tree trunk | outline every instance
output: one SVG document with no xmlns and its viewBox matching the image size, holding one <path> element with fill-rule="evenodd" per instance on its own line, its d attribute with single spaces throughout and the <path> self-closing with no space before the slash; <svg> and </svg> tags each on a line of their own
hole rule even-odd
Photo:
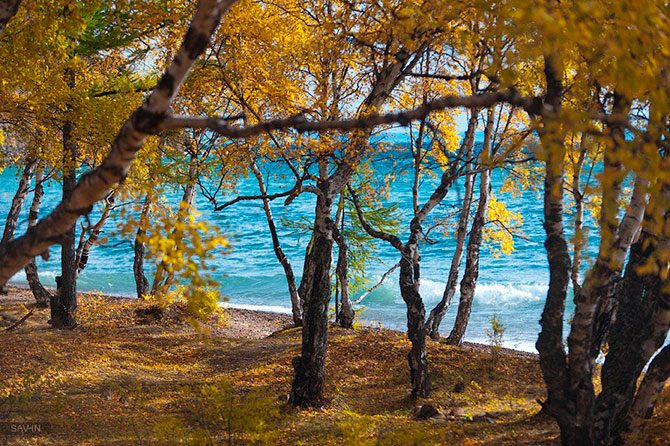
<svg viewBox="0 0 670 446">
<path fill-rule="evenodd" d="M 453 255 L 446 286 L 441 300 L 432 310 L 426 323 L 426 334 L 436 341 L 440 339 L 439 328 L 441 323 L 446 313 L 455 294 L 466 236 L 473 193 L 474 177 L 476 176 L 471 171 L 471 162 L 466 167 L 465 188 L 463 202 L 456 232 L 456 247 Z M 471 113 L 465 137 L 466 151 L 466 159 L 471 158 L 479 111 L 478 109 L 474 109 Z"/>
<path fill-rule="evenodd" d="M 336 268 L 336 273 L 341 295 L 341 304 L 336 316 L 337 323 L 342 327 L 352 329 L 355 315 L 349 295 L 348 272 L 348 249 L 346 241 L 340 229 L 334 228 L 333 232 L 335 240 L 338 246 L 338 256 Z"/>
<path fill-rule="evenodd" d="M 647 202 L 647 196 L 648 180 L 636 176 L 634 188 L 629 204 L 620 224 L 612 247 L 610 247 L 608 260 L 603 266 L 610 271 L 605 271 L 604 283 L 595 291 L 601 294 L 596 297 L 597 301 L 595 312 L 595 319 L 593 331 L 593 339 L 591 347 L 591 358 L 597 357 L 606 338 L 611 322 L 615 319 L 617 302 L 615 288 L 616 282 L 620 277 L 625 258 L 629 251 L 634 238 L 639 232 Z M 601 262 L 601 269 L 604 264 Z"/>
<path fill-rule="evenodd" d="M 298 327 L 302 326 L 302 313 L 303 311 L 301 299 L 297 288 L 295 276 L 290 262 L 288 258 L 285 254 L 281 246 L 273 216 L 269 199 L 263 198 L 263 207 L 271 236 L 275 254 L 284 271 L 287 282 L 292 309 L 292 314 L 294 326 Z M 267 195 L 267 191 L 262 174 L 255 162 L 252 159 L 250 166 L 258 182 L 260 193 L 263 197 Z"/>
<path fill-rule="evenodd" d="M 650 364 L 640 385 L 631 410 L 631 427 L 637 427 L 643 419 L 648 419 L 652 417 L 655 405 L 657 400 L 664 388 L 666 382 L 670 376 L 670 345 L 666 345 L 654 358 Z"/>
<path fill-rule="evenodd" d="M 408 354 L 408 360 L 412 390 L 411 392 L 412 398 L 425 398 L 430 396 L 431 388 L 431 382 L 427 362 L 425 328 L 425 308 L 419 291 L 420 277 L 420 261 L 418 248 L 415 244 L 407 247 L 402 256 L 400 263 L 399 283 L 402 297 L 407 307 L 407 334 L 411 344 L 411 348 Z"/>
<path fill-rule="evenodd" d="M 547 389 L 548 398 L 543 407 L 558 422 L 561 433 L 561 440 L 564 445 L 584 444 L 584 429 L 574 424 L 572 416 L 575 408 L 570 406 L 565 393 L 568 382 L 567 360 L 563 342 L 563 325 L 568 286 L 570 282 L 571 264 L 563 223 L 563 181 L 565 169 L 565 148 L 561 130 L 556 115 L 560 113 L 563 94 L 562 76 L 563 72 L 559 55 L 544 56 L 544 72 L 547 85 L 547 90 L 543 103 L 551 113 L 542 117 L 543 126 L 539 134 L 545 160 L 544 201 L 544 228 L 546 236 L 545 245 L 549 267 L 549 287 L 540 323 L 541 329 L 536 345 L 539 355 L 540 364 Z"/>
<path fill-rule="evenodd" d="M 322 189 L 317 199 L 315 215 L 316 224 L 309 250 L 309 256 L 312 266 L 309 271 L 312 275 L 309 293 L 300 295 L 305 297 L 305 310 L 303 322 L 301 356 L 293 359 L 295 375 L 290 396 L 290 402 L 295 405 L 306 406 L 320 406 L 323 402 L 324 370 L 327 342 L 328 305 L 331 299 L 331 284 L 330 271 L 332 260 L 333 236 L 333 222 L 331 218 L 333 197 L 327 194 L 327 190 Z"/>
<path fill-rule="evenodd" d="M 319 163 L 321 178 L 318 182 L 319 193 L 317 198 L 313 234 L 306 253 L 299 293 L 304 300 L 303 307 L 303 323 L 301 356 L 294 360 L 295 375 L 289 400 L 296 405 L 320 405 L 323 399 L 324 370 L 327 342 L 327 315 L 331 294 L 330 271 L 332 260 L 333 235 L 332 206 L 334 197 L 340 194 L 351 178 L 359 161 L 366 152 L 370 132 L 361 132 L 349 143 L 350 156 L 342 161 L 332 174 L 328 176 L 328 169 L 322 158 Z M 381 106 L 410 69 L 414 67 L 425 47 L 421 46 L 414 54 L 403 48 L 396 54 L 396 61 L 385 66 L 378 74 L 371 91 L 363 102 L 361 116 L 365 115 L 366 110 L 375 109 Z"/>
<path fill-rule="evenodd" d="M 478 206 L 471 229 L 467 246 L 465 271 L 460 286 L 460 292 L 458 310 L 455 322 L 446 342 L 451 345 L 461 345 L 469 320 L 474 299 L 476 284 L 479 273 L 480 252 L 483 228 L 486 223 L 490 192 L 490 169 L 486 168 L 481 173 Z M 480 165 L 484 166 L 487 162 L 491 147 L 491 143 L 494 121 L 494 109 L 490 108 L 488 112 Z"/>
<path fill-rule="evenodd" d="M 74 328 L 77 324 L 75 318 L 77 303 L 77 289 L 76 285 L 77 273 L 75 242 L 75 225 L 71 225 L 63 234 L 61 241 L 61 275 L 57 280 L 57 293 L 51 301 L 51 325 L 55 328 Z M 76 177 L 77 159 L 77 147 L 73 139 L 74 123 L 68 119 L 64 122 L 62 132 L 63 154 L 63 190 L 62 197 L 63 201 L 70 201 L 77 183 Z M 66 72 L 66 80 L 71 90 L 75 87 L 75 77 L 74 72 L 68 68 Z"/>
<path fill-rule="evenodd" d="M 145 198 L 140 217 L 140 220 L 134 242 L 134 255 L 133 268 L 134 278 L 136 286 L 137 298 L 142 299 L 150 293 L 150 286 L 144 270 L 145 244 L 144 246 L 143 238 L 146 232 L 146 227 L 151 205 L 151 199 L 149 194 Z"/>
<path fill-rule="evenodd" d="M 0 241 L 0 246 L 6 245 L 13 237 L 26 197 L 28 193 L 31 180 L 33 176 L 34 170 L 36 163 L 36 159 L 28 159 L 21 176 L 17 190 L 14 196 L 9 210 L 4 229 L 2 238 Z"/>
<path fill-rule="evenodd" d="M 20 0 L 6 0 L 0 3 L 0 34 L 3 32 L 6 25 L 12 18 L 16 13 L 20 4 Z"/>
<path fill-rule="evenodd" d="M 17 190 L 14 196 L 7 216 L 2 238 L 0 241 L 0 252 L 13 237 L 20 215 L 22 209 L 28 192 L 36 161 L 35 159 L 28 159 L 21 176 Z M 0 293 L 6 294 L 6 290 L 4 289 L 4 285 L 0 285 Z"/>
<path fill-rule="evenodd" d="M 46 290 L 39 279 L 38 270 L 34 257 L 25 268 L 25 272 L 27 281 L 35 299 L 38 307 L 47 308 L 52 297 L 50 293 Z M 43 189 L 44 175 L 44 168 L 40 165 L 37 169 L 35 176 L 35 182 L 34 195 L 29 214 L 28 223 L 29 229 L 34 227 L 37 223 L 39 210 L 44 193 Z"/>
<path fill-rule="evenodd" d="M 581 287 L 580 278 L 580 272 L 582 252 L 586 240 L 583 227 L 584 199 L 584 195 L 581 189 L 581 178 L 582 170 L 587 150 L 587 135 L 582 133 L 579 149 L 579 154 L 577 160 L 573 159 L 573 175 L 571 188 L 571 192 L 575 205 L 574 229 L 573 252 L 571 275 L 571 279 L 573 287 L 573 291 L 575 294 L 579 292 Z"/>
<path fill-rule="evenodd" d="M 662 280 L 655 274 L 642 275 L 637 272 L 655 255 L 653 237 L 644 232 L 639 241 L 634 244 L 631 250 L 630 259 L 616 297 L 618 304 L 617 317 L 612 326 L 609 342 L 609 351 L 603 365 L 601 374 L 602 390 L 597 399 L 593 411 L 593 428 L 595 440 L 599 443 L 604 443 L 617 438 L 627 428 L 630 412 L 634 399 L 638 380 L 645 366 L 654 354 L 663 344 L 666 338 L 670 324 L 670 295 L 667 289 L 667 280 Z"/>
<path fill-rule="evenodd" d="M 106 203 L 100 218 L 93 227 L 89 228 L 90 233 L 86 241 L 77 248 L 76 255 L 77 274 L 80 274 L 87 266 L 91 249 L 98 241 L 100 235 L 105 224 L 109 218 L 113 207 L 115 198 L 113 191 L 106 199 Z"/>
<path fill-rule="evenodd" d="M 148 136 L 161 131 L 171 105 L 196 58 L 205 50 L 210 39 L 219 24 L 221 16 L 236 0 L 201 0 L 191 22 L 189 29 L 177 54 L 156 87 L 141 105 L 123 125 L 112 144 L 108 153 L 100 166 L 82 176 L 69 199 L 61 202 L 49 215 L 35 226 L 32 231 L 12 241 L 5 247 L 3 255 L 0 259 L 0 285 L 4 285 L 12 276 L 30 262 L 33 257 L 47 254 L 49 247 L 59 241 L 75 224 L 79 216 L 89 213 L 93 204 L 103 199 L 114 185 L 124 180 L 133 161 Z"/>
</svg>

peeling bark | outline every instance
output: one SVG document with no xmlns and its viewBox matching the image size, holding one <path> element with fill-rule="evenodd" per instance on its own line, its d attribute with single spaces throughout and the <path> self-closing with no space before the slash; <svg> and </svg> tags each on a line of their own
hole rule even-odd
<svg viewBox="0 0 670 446">
<path fill-rule="evenodd" d="M 618 315 L 612 326 L 609 342 L 610 348 L 601 371 L 602 391 L 598 396 L 593 409 L 593 434 L 596 442 L 603 443 L 617 437 L 626 429 L 637 386 L 638 379 L 646 365 L 653 355 L 664 344 L 670 325 L 670 295 L 667 291 L 668 283 L 654 274 L 640 275 L 638 271 L 640 266 L 645 264 L 652 255 L 655 248 L 654 237 L 644 231 L 639 241 L 634 244 L 631 250 L 630 257 L 621 285 L 617 287 Z"/>
<path fill-rule="evenodd" d="M 210 39 L 219 23 L 221 16 L 236 0 L 201 0 L 179 51 L 156 87 L 143 103 L 123 126 L 112 145 L 106 158 L 100 166 L 82 176 L 73 191 L 70 198 L 61 202 L 54 211 L 23 236 L 9 243 L 0 259 L 0 285 L 4 285 L 14 274 L 25 266 L 33 257 L 45 253 L 50 246 L 61 241 L 63 237 L 75 224 L 79 216 L 89 213 L 93 204 L 103 199 L 110 191 L 113 186 L 124 179 L 136 155 L 149 135 L 156 132 L 168 115 L 169 107 L 197 57 L 205 50 Z"/>
<path fill-rule="evenodd" d="M 426 349 L 425 324 L 425 307 L 419 291 L 420 279 L 420 258 L 417 245 L 405 247 L 401 258 L 399 280 L 401 294 L 407 306 L 407 334 L 411 344 L 411 348 L 408 354 L 408 360 L 412 389 L 411 394 L 413 398 L 425 398 L 430 396 L 431 388 L 431 382 L 428 367 Z"/>
</svg>

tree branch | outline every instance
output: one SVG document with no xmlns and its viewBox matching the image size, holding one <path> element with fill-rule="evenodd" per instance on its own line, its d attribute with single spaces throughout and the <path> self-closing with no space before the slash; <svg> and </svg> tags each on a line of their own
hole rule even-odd
<svg viewBox="0 0 670 446">
<path fill-rule="evenodd" d="M 352 198 L 360 223 L 368 234 L 372 237 L 386 241 L 399 251 L 403 253 L 404 246 L 401 240 L 395 235 L 373 228 L 367 221 L 361 207 L 357 196 L 351 187 L 347 184 L 347 188 Z"/>
<path fill-rule="evenodd" d="M 301 114 L 286 118 L 270 120 L 247 126 L 232 126 L 224 119 L 213 117 L 171 116 L 162 121 L 156 130 L 160 131 L 170 129 L 185 128 L 208 129 L 230 138 L 244 138 L 254 136 L 271 131 L 292 129 L 300 133 L 340 130 L 341 131 L 369 129 L 381 125 L 396 124 L 407 125 L 412 121 L 422 119 L 435 111 L 451 108 L 484 108 L 499 103 L 506 103 L 526 109 L 530 114 L 538 114 L 541 110 L 538 105 L 537 98 L 522 97 L 515 89 L 507 89 L 492 93 L 485 93 L 468 96 L 456 96 L 450 95 L 428 102 L 414 109 L 384 114 L 374 113 L 357 118 L 331 121 L 309 121 Z"/>
<path fill-rule="evenodd" d="M 220 21 L 222 14 L 229 9 L 236 0 L 200 0 L 188 30 L 176 55 L 154 90 L 124 124 L 119 132 L 102 164 L 97 168 L 82 175 L 72 193 L 70 198 L 62 201 L 51 213 L 23 236 L 16 239 L 4 246 L 0 256 L 0 286 L 4 285 L 13 275 L 24 267 L 34 257 L 48 252 L 48 248 L 61 240 L 63 234 L 76 224 L 78 217 L 89 213 L 94 203 L 103 199 L 110 191 L 114 185 L 125 179 L 133 161 L 149 135 L 157 133 L 161 123 L 168 115 L 169 108 L 195 61 L 205 50 Z"/>
</svg>

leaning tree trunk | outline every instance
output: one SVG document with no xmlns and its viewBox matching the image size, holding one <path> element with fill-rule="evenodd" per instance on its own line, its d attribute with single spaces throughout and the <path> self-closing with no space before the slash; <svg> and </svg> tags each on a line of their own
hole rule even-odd
<svg viewBox="0 0 670 446">
<path fill-rule="evenodd" d="M 479 275 L 479 266 L 483 227 L 486 223 L 490 193 L 490 177 L 491 173 L 489 168 L 485 168 L 481 173 L 478 206 L 471 229 L 467 247 L 465 272 L 460 285 L 460 292 L 458 310 L 454 325 L 447 339 L 447 343 L 453 345 L 461 345 L 466 331 L 470 316 L 475 294 L 476 283 Z M 494 120 L 494 109 L 490 108 L 488 112 L 487 125 L 486 125 L 480 165 L 484 166 L 488 161 L 488 155 L 490 151 Z"/>
<path fill-rule="evenodd" d="M 17 190 L 14 196 L 9 210 L 4 229 L 2 238 L 0 241 L 0 252 L 13 237 L 29 188 L 31 179 L 33 175 L 36 162 L 35 158 L 27 160 L 21 176 Z M 5 293 L 4 286 L 0 286 L 0 292 Z"/>
<path fill-rule="evenodd" d="M 104 227 L 111 214 L 115 198 L 113 191 L 106 199 L 105 207 L 100 218 L 89 230 L 89 235 L 85 242 L 81 243 L 76 252 L 76 256 L 77 274 L 79 274 L 87 267 L 91 249 L 98 241 Z"/>
<path fill-rule="evenodd" d="M 275 254 L 284 271 L 287 282 L 292 309 L 292 314 L 294 326 L 298 327 L 302 326 L 302 311 L 303 313 L 302 303 L 298 291 L 295 277 L 292 266 L 288 258 L 285 254 L 281 246 L 269 199 L 263 198 L 263 207 L 271 236 Z M 255 162 L 251 161 L 250 166 L 258 182 L 260 194 L 264 197 L 268 194 L 262 174 Z"/>
<path fill-rule="evenodd" d="M 466 236 L 473 193 L 474 178 L 475 174 L 471 172 L 471 163 L 468 163 L 466 168 L 465 187 L 463 203 L 459 217 L 456 233 L 456 245 L 450 268 L 447 283 L 442 298 L 430 313 L 429 317 L 426 323 L 426 334 L 436 341 L 440 339 L 439 328 L 441 323 L 446 313 L 455 294 Z M 465 137 L 466 153 L 466 158 L 471 159 L 479 109 L 474 109 L 471 113 Z"/>
<path fill-rule="evenodd" d="M 77 275 L 75 240 L 75 232 L 76 226 L 72 225 L 63 234 L 61 241 L 61 276 L 57 278 L 57 292 L 51 301 L 51 325 L 55 328 L 73 328 L 77 325 L 75 317 L 77 305 L 77 289 L 76 285 Z M 76 177 L 77 147 L 74 141 L 74 123 L 68 118 L 64 123 L 62 133 L 63 155 L 63 180 L 62 198 L 64 202 L 71 199 L 77 183 Z M 75 77 L 74 72 L 68 68 L 65 75 L 67 84 L 71 90 L 75 87 Z"/>
<path fill-rule="evenodd" d="M 137 298 L 142 299 L 150 294 L 150 286 L 144 270 L 145 247 L 143 239 L 146 233 L 146 228 L 151 206 L 151 199 L 149 194 L 145 198 L 140 217 L 140 220 L 134 242 L 134 255 L 133 268 L 134 278 L 136 286 Z"/>
<path fill-rule="evenodd" d="M 331 299 L 331 286 L 330 269 L 332 261 L 333 235 L 333 223 L 331 217 L 333 197 L 322 190 L 317 199 L 316 210 L 316 224 L 308 255 L 312 265 L 309 271 L 312 275 L 308 295 L 301 294 L 305 300 L 305 306 L 303 322 L 301 356 L 293 359 L 295 375 L 290 396 L 290 402 L 295 405 L 319 406 L 323 401 L 324 367 L 326 354 L 327 340 L 328 306 Z"/>
<path fill-rule="evenodd" d="M 428 367 L 426 351 L 425 320 L 425 308 L 419 291 L 420 277 L 420 259 L 417 244 L 408 244 L 402 255 L 400 262 L 399 284 L 402 297 L 407 307 L 407 333 L 411 344 L 411 348 L 408 354 L 408 360 L 412 390 L 411 392 L 412 398 L 429 397 L 431 390 L 431 382 Z"/>
<path fill-rule="evenodd" d="M 231 7 L 235 0 L 201 0 L 178 52 L 156 87 L 142 104 L 122 126 L 101 165 L 83 175 L 74 190 L 70 199 L 62 201 L 47 217 L 39 222 L 30 233 L 15 239 L 6 246 L 0 261 L 0 285 L 4 285 L 12 276 L 30 262 L 33 257 L 47 254 L 50 247 L 73 227 L 80 216 L 89 213 L 93 204 L 103 199 L 114 185 L 124 180 L 132 163 L 147 137 L 163 130 L 165 121 L 169 116 L 169 109 L 190 69 L 196 60 L 206 48 L 211 37 L 219 24 L 222 14 Z"/>
<path fill-rule="evenodd" d="M 476 284 L 479 273 L 480 250 L 481 246 L 483 227 L 486 222 L 486 212 L 489 200 L 490 174 L 489 170 L 485 170 L 481 173 L 480 188 L 480 193 L 478 207 L 471 229 L 467 247 L 465 271 L 460 286 L 460 292 L 458 310 L 454 325 L 446 341 L 449 345 L 461 345 L 469 320 L 474 299 Z"/>
<path fill-rule="evenodd" d="M 47 308 L 52 297 L 42 284 L 38 274 L 38 269 L 34 257 L 25 268 L 26 278 L 32 293 L 36 301 L 38 307 Z M 35 176 L 35 183 L 33 199 L 29 213 L 28 224 L 29 229 L 34 227 L 37 223 L 39 210 L 44 193 L 43 187 L 44 177 L 44 168 L 40 165 L 37 169 Z"/>
<path fill-rule="evenodd" d="M 31 180 L 33 176 L 34 170 L 36 163 L 36 159 L 28 159 L 21 176 L 17 190 L 13 198 L 7 218 L 2 238 L 0 242 L 0 246 L 6 245 L 13 237 L 26 197 L 28 193 Z"/>
<path fill-rule="evenodd" d="M 640 425 L 642 420 L 651 418 L 653 414 L 655 405 L 661 392 L 663 391 L 666 382 L 670 377 L 670 345 L 666 345 L 654 358 L 650 364 L 640 385 L 631 410 L 631 416 L 630 427 L 634 428 Z"/>
<path fill-rule="evenodd" d="M 669 281 L 661 279 L 655 274 L 640 274 L 642 266 L 648 264 L 655 254 L 654 237 L 643 231 L 640 239 L 633 246 L 630 253 L 630 259 L 617 293 L 618 309 L 609 338 L 609 350 L 602 368 L 601 376 L 602 390 L 595 402 L 595 406 L 592 410 L 593 437 L 596 443 L 606 443 L 612 440 L 618 440 L 621 433 L 627 429 L 640 375 L 651 358 L 664 344 L 670 325 L 670 295 L 668 291 Z M 649 381 L 655 381 L 652 368 L 652 374 Z"/>
</svg>

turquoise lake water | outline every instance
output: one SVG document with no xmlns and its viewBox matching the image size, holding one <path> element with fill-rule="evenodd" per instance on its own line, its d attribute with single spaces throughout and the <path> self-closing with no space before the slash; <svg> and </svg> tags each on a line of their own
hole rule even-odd
<svg viewBox="0 0 670 446">
<path fill-rule="evenodd" d="M 539 328 L 539 321 L 547 289 L 548 272 L 542 225 L 542 197 L 536 192 L 529 191 L 512 200 L 504 195 L 499 195 L 510 209 L 523 215 L 523 237 L 516 240 L 514 254 L 497 258 L 484 246 L 482 250 L 479 278 L 471 320 L 465 340 L 486 342 L 490 315 L 496 314 L 505 326 L 504 345 L 532 352 Z M 274 254 L 264 214 L 259 202 L 242 202 L 217 214 L 203 197 L 197 197 L 196 204 L 203 217 L 220 226 L 232 242 L 232 252 L 217 258 L 215 276 L 221 284 L 221 290 L 232 306 L 289 313 L 290 305 L 283 271 Z M 119 222 L 117 215 L 108 222 L 104 236 L 110 237 L 108 242 L 93 249 L 89 264 L 79 279 L 79 289 L 133 296 L 135 289 L 132 272 L 132 240 L 119 238 L 114 232 Z M 428 312 L 441 297 L 448 273 L 455 242 L 453 237 L 436 237 L 437 243 L 423 246 L 421 290 Z M 365 322 L 397 329 L 405 329 L 405 306 L 398 289 L 396 271 L 383 285 L 364 300 L 360 318 Z M 300 276 L 305 247 L 310 236 L 279 225 L 280 238 L 297 276 Z M 313 195 L 304 194 L 286 208 L 281 199 L 273 203 L 273 210 L 278 224 L 282 218 L 299 220 L 313 216 Z M 398 203 L 405 222 L 409 221 L 411 209 L 410 175 L 399 174 L 391 187 L 390 202 Z M 16 170 L 8 169 L 0 174 L 0 215 L 3 223 L 17 183 Z M 381 245 L 377 255 L 380 259 L 369 266 L 369 277 L 372 284 L 399 259 L 397 252 L 388 245 Z M 49 261 L 39 260 L 40 273 L 46 285 L 53 286 L 60 267 L 58 249 L 52 248 Z M 464 182 L 460 181 L 452 189 L 442 205 L 434 210 L 432 216 L 439 217 L 448 214 L 459 204 Z M 393 160 L 381 159 L 375 162 L 375 170 L 381 175 L 389 170 L 394 163 L 398 166 L 410 166 L 408 151 L 398 150 Z M 52 183 L 47 186 L 41 217 L 60 200 L 59 184 Z M 241 180 L 237 194 L 258 194 L 256 179 Z M 455 315 L 458 294 L 442 325 L 442 333 L 449 332 Z M 17 234 L 25 230 L 31 194 L 28 198 Z M 422 197 L 427 198 L 435 180 L 427 180 L 422 186 Z M 285 190 L 281 179 L 271 180 L 271 192 Z M 493 177 L 494 192 L 502 183 L 502 174 L 498 171 Z M 13 279 L 13 283 L 25 283 L 25 274 L 19 273 Z M 170 194 L 172 202 L 178 202 L 179 190 Z M 572 312 L 569 301 L 567 315 Z M 265 170 L 277 168 L 264 165 Z"/>
</svg>

